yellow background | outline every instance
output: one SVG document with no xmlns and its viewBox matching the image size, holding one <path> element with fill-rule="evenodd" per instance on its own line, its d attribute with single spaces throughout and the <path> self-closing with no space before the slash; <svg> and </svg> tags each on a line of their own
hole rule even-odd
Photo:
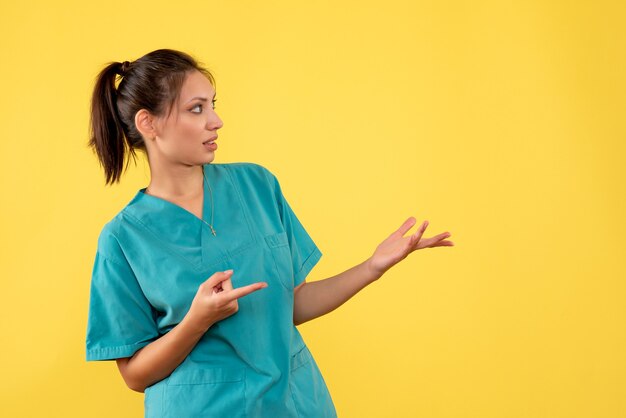
<svg viewBox="0 0 626 418">
<path fill-rule="evenodd" d="M 45 2 L 41 0 L 0 5 L 1 80 L 0 111 L 1 350 L 0 417 L 142 417 L 143 395 L 127 389 L 113 362 L 86 362 L 84 344 L 91 270 L 99 231 L 150 179 L 145 161 L 127 171 L 121 184 L 108 188 L 96 158 L 88 148 L 88 107 L 95 75 L 107 61 L 133 60 L 157 48 L 186 50 L 204 62 L 217 78 L 217 112 L 224 121 L 215 162 L 255 161 L 276 173 L 293 208 L 325 255 L 307 280 L 322 280 L 360 263 L 409 216 L 431 221 L 426 236 L 450 230 L 455 247 L 418 250 L 337 310 L 299 327 L 324 375 L 340 417 L 626 417 L 625 154 L 625 7 L 621 1 L 310 1 L 169 1 Z"/>
</svg>

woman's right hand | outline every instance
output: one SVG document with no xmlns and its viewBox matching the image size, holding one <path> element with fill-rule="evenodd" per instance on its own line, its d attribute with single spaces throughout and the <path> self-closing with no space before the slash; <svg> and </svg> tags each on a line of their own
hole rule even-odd
<svg viewBox="0 0 626 418">
<path fill-rule="evenodd" d="M 198 290 L 193 300 L 188 315 L 188 320 L 195 324 L 204 332 L 205 332 L 215 323 L 234 314 L 238 311 L 238 304 L 237 299 L 255 291 L 264 288 L 268 286 L 266 282 L 259 282 L 238 288 L 234 289 L 231 282 L 232 270 L 217 272 L 199 286 Z"/>
</svg>

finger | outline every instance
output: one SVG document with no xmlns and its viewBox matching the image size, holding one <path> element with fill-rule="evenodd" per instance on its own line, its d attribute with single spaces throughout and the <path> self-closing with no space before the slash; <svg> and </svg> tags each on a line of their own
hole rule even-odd
<svg viewBox="0 0 626 418">
<path fill-rule="evenodd" d="M 214 287 L 213 288 L 213 293 L 219 293 L 224 291 L 224 290 L 221 283 L 218 283 L 218 285 Z"/>
<path fill-rule="evenodd" d="M 447 238 L 451 236 L 452 235 L 448 232 L 443 232 L 445 233 L 441 233 L 428 239 L 430 242 L 434 242 L 442 240 Z"/>
<path fill-rule="evenodd" d="M 410 230 L 416 223 L 417 222 L 415 217 L 411 216 L 402 224 L 398 231 L 400 235 L 400 236 L 404 236 L 406 232 Z"/>
<path fill-rule="evenodd" d="M 213 289 L 214 289 L 214 293 L 220 293 L 224 291 L 231 290 L 233 289 L 231 277 L 227 278 L 223 281 L 217 284 Z"/>
<path fill-rule="evenodd" d="M 442 241 L 440 241 L 430 246 L 431 247 L 448 246 L 454 246 L 454 244 L 452 241 L 448 241 L 444 240 Z"/>
<path fill-rule="evenodd" d="M 450 234 L 452 233 L 446 232 L 439 234 L 434 237 L 433 238 L 439 241 L 440 240 L 448 238 L 452 235 Z"/>
<path fill-rule="evenodd" d="M 233 272 L 232 270 L 228 270 L 224 271 L 219 271 L 214 274 L 208 279 L 204 282 L 211 287 L 215 287 L 220 283 L 229 278 L 232 276 Z"/>
<path fill-rule="evenodd" d="M 420 228 L 417 229 L 416 232 L 411 235 L 410 240 L 410 244 L 413 245 L 420 241 L 420 240 L 428 225 L 428 221 L 426 220 L 421 224 Z"/>
<path fill-rule="evenodd" d="M 443 242 L 442 240 L 452 235 L 448 233 L 444 233 L 437 235 L 437 236 L 422 240 L 419 243 L 419 248 L 423 248 L 436 246 L 439 242 Z"/>
<path fill-rule="evenodd" d="M 221 283 L 223 289 L 226 290 L 233 290 L 232 280 L 232 276 L 228 277 Z"/>
<path fill-rule="evenodd" d="M 409 230 L 414 226 L 416 222 L 415 218 L 411 216 L 406 220 L 404 222 L 399 228 L 390 235 L 390 237 L 397 236 L 402 237 Z"/>
<path fill-rule="evenodd" d="M 249 285 L 233 289 L 226 294 L 229 301 L 237 299 L 247 295 L 255 291 L 259 290 L 268 286 L 266 282 L 258 282 Z"/>
</svg>

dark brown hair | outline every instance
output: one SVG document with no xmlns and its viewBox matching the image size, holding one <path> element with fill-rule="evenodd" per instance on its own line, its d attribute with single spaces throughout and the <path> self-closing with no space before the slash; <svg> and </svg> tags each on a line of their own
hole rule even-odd
<svg viewBox="0 0 626 418">
<path fill-rule="evenodd" d="M 206 76 L 215 88 L 215 80 L 210 71 L 189 54 L 171 49 L 160 49 L 151 52 L 132 62 L 109 62 L 97 76 L 91 102 L 90 123 L 90 139 L 88 144 L 95 152 L 105 172 L 106 180 L 105 184 L 119 182 L 123 171 L 127 168 L 131 155 L 136 164 L 136 149 L 146 152 L 144 141 L 134 122 L 135 115 L 141 108 L 158 117 L 169 115 L 180 93 L 184 80 L 188 73 L 197 70 Z M 117 89 L 114 83 L 120 79 Z M 126 167 L 123 166 L 126 158 Z"/>
</svg>

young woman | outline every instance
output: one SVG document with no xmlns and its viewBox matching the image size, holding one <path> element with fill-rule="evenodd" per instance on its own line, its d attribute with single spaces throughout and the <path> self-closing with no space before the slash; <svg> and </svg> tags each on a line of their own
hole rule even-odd
<svg viewBox="0 0 626 418">
<path fill-rule="evenodd" d="M 136 157 L 136 149 L 146 153 L 152 178 L 118 214 L 105 224 L 100 234 L 92 273 L 86 343 L 86 360 L 116 360 L 122 378 L 131 389 L 145 394 L 145 417 L 336 417 L 336 410 L 319 368 L 295 326 L 334 310 L 416 249 L 451 245 L 448 232 L 422 240 L 427 221 L 413 234 L 402 237 L 415 223 L 413 216 L 381 243 L 367 260 L 344 272 L 324 280 L 308 283 L 304 279 L 323 255 L 289 206 L 275 175 L 259 163 L 214 163 L 219 129 L 224 125 L 215 111 L 215 80 L 209 71 L 187 53 L 160 48 L 132 62 L 110 63 L 98 75 L 92 100 L 90 145 L 95 150 L 106 176 L 106 184 L 119 182 L 125 161 Z"/>
</svg>

